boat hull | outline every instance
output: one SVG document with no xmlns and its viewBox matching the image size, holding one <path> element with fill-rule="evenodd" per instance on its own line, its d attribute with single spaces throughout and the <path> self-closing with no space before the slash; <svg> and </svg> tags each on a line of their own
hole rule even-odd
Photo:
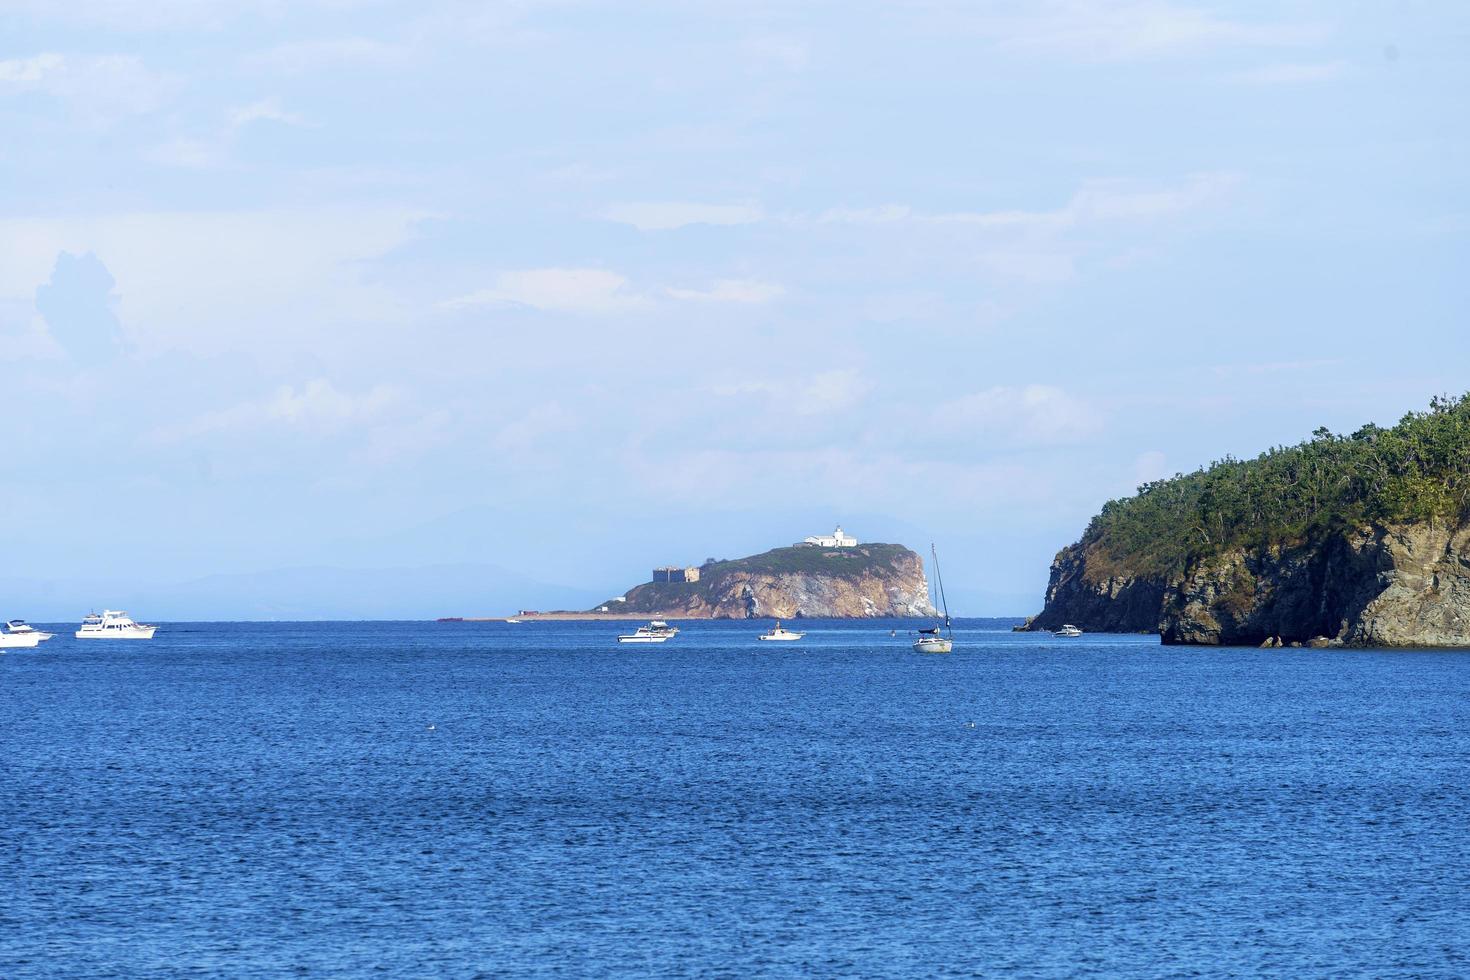
<svg viewBox="0 0 1470 980">
<path fill-rule="evenodd" d="M 952 640 L 940 637 L 925 637 L 914 642 L 913 648 L 917 653 L 932 654 L 947 654 L 952 652 L 953 646 Z"/>
<path fill-rule="evenodd" d="M 41 641 L 43 634 L 27 633 L 20 634 L 0 634 L 0 648 L 29 648 L 36 647 Z"/>
<path fill-rule="evenodd" d="M 672 637 L 669 636 L 645 636 L 621 635 L 617 638 L 619 643 L 663 643 Z"/>
<path fill-rule="evenodd" d="M 805 633 L 793 633 L 784 635 L 768 635 L 764 634 L 757 637 L 760 641 L 783 642 L 791 642 L 799 640 L 804 637 Z"/>
<path fill-rule="evenodd" d="M 75 639 L 142 640 L 148 640 L 153 638 L 157 627 L 150 626 L 141 628 L 115 629 L 78 630 L 75 634 Z"/>
</svg>

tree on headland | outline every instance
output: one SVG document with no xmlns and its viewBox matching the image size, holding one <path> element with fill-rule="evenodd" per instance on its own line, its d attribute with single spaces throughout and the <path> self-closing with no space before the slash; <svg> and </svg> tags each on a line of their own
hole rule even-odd
<svg viewBox="0 0 1470 980">
<path fill-rule="evenodd" d="M 1175 574 L 1195 559 L 1235 547 L 1255 548 L 1298 543 L 1329 529 L 1373 523 L 1415 523 L 1470 520 L 1470 396 L 1433 398 L 1427 411 L 1409 413 L 1391 429 L 1368 424 L 1348 436 L 1335 435 L 1324 426 L 1314 431 L 1311 439 L 1295 446 L 1274 448 L 1249 461 L 1227 457 L 1195 472 L 1142 484 L 1134 497 L 1108 502 L 1090 524 L 1082 540 L 1118 561 L 1126 559 L 1133 574 Z"/>
</svg>

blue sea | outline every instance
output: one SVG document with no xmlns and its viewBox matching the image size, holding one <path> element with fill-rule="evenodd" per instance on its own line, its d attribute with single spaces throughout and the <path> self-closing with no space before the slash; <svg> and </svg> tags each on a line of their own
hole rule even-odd
<svg viewBox="0 0 1470 980">
<path fill-rule="evenodd" d="M 806 621 L 807 639 L 787 646 L 754 641 L 764 623 L 691 623 L 669 644 L 619 648 L 610 623 L 167 624 L 150 643 L 54 641 L 0 655 L 0 976 L 560 975 L 589 976 L 1300 975 L 1467 976 L 1470 959 L 1470 653 L 1163 648 L 1154 637 L 1014 635 L 993 621 L 959 621 L 953 656 L 915 656 L 899 623 Z"/>
</svg>

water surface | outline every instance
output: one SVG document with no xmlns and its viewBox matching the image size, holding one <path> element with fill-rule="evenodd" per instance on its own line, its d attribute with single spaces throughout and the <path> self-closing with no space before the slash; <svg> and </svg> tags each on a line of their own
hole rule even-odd
<svg viewBox="0 0 1470 980">
<path fill-rule="evenodd" d="M 961 622 L 955 655 L 923 658 L 909 651 L 901 623 L 816 622 L 800 644 L 757 644 L 761 623 L 693 623 L 667 645 L 617 647 L 610 623 L 174 624 L 149 643 L 55 641 L 0 656 L 0 976 L 352 973 L 769 974 L 936 975 L 1017 970 L 1032 975 L 1207 972 L 1464 976 L 1470 927 L 1470 656 L 1458 653 L 1165 648 L 1149 637 L 1015 635 L 982 622 Z"/>
</svg>

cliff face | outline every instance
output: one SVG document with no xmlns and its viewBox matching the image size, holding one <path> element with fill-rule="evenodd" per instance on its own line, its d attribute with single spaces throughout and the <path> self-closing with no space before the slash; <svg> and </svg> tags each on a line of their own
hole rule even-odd
<svg viewBox="0 0 1470 980">
<path fill-rule="evenodd" d="M 657 616 L 697 618 L 812 617 L 868 618 L 934 615 L 921 557 L 901 545 L 873 544 L 832 550 L 812 547 L 783 548 L 741 560 L 711 563 L 702 568 L 699 583 L 646 583 L 630 590 L 611 608 Z"/>
<path fill-rule="evenodd" d="M 1044 610 L 1029 623 L 1032 629 L 1054 630 L 1069 622 L 1086 630 L 1105 632 L 1152 632 L 1158 628 L 1160 612 L 1167 583 L 1157 576 L 1134 576 L 1108 560 L 1095 549 L 1079 542 L 1060 551 L 1052 563 Z"/>
<path fill-rule="evenodd" d="M 1045 610 L 1033 621 L 1033 628 L 1052 628 L 1064 621 L 1097 631 L 1158 630 L 1166 644 L 1259 644 L 1277 639 L 1284 643 L 1403 647 L 1470 646 L 1470 527 L 1427 524 L 1373 524 L 1329 532 L 1296 546 L 1230 550 L 1195 561 L 1175 576 L 1131 579 L 1094 548 L 1091 552 L 1103 569 L 1089 569 L 1089 548 L 1079 544 L 1063 551 L 1054 564 Z"/>
</svg>

